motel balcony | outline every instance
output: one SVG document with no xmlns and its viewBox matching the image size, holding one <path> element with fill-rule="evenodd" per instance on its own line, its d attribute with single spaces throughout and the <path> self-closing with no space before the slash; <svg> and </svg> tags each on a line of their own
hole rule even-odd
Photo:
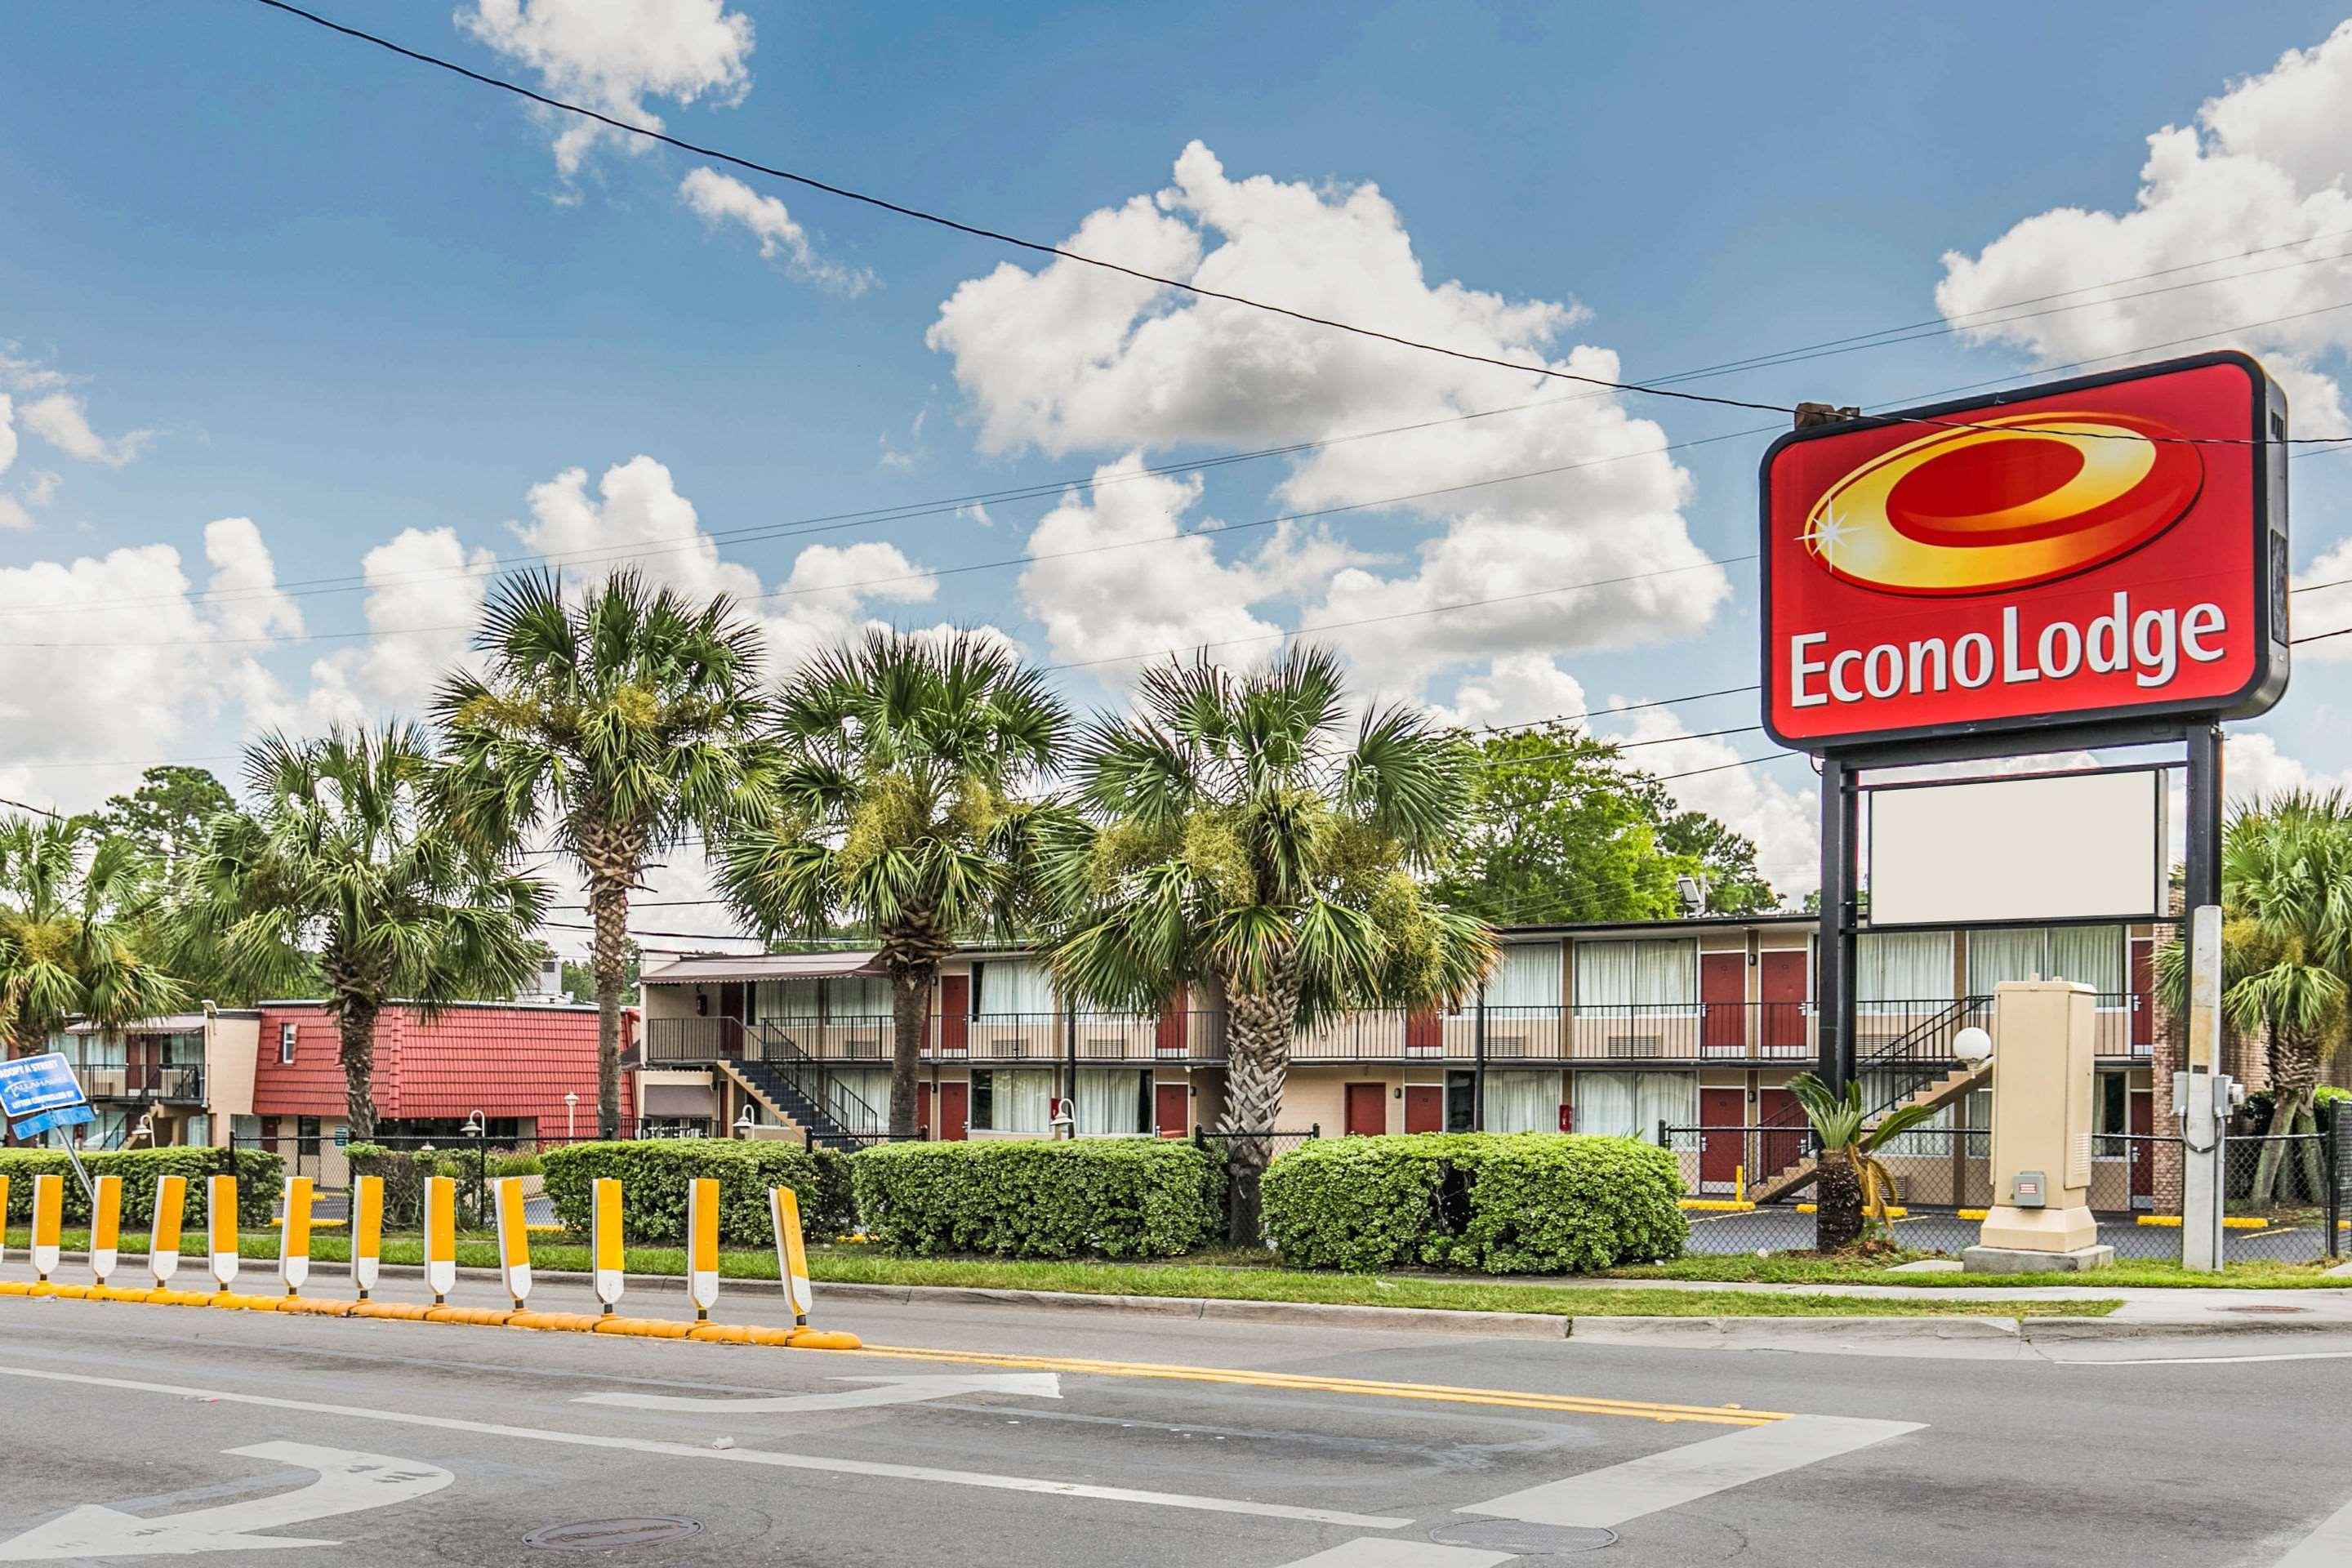
<svg viewBox="0 0 2352 1568">
<path fill-rule="evenodd" d="M 1223 1016 L 1205 1012 L 1172 1013 L 1158 1016 L 1084 1013 L 999 1014 L 930 1019 L 923 1049 L 924 1059 L 946 1062 L 1055 1064 L 1072 1058 L 1088 1065 L 1215 1062 L 1223 1060 Z M 644 1060 L 650 1066 L 714 1065 L 727 1060 L 798 1058 L 841 1064 L 884 1063 L 891 1059 L 897 1035 L 888 1016 L 746 1023 L 727 1017 L 647 1018 Z"/>
</svg>

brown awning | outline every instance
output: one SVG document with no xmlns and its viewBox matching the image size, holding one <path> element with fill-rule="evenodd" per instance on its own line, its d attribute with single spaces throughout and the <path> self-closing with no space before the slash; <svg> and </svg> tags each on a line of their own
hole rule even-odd
<svg viewBox="0 0 2352 1568">
<path fill-rule="evenodd" d="M 641 974 L 646 984 L 667 984 L 835 978 L 884 973 L 877 953 L 868 952 L 730 956 L 687 957 Z"/>
</svg>

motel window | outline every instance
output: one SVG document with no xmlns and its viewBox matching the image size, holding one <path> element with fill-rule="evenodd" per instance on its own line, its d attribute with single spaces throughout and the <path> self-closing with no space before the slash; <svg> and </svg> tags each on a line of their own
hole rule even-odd
<svg viewBox="0 0 2352 1568">
<path fill-rule="evenodd" d="M 257 1117 L 234 1113 L 231 1118 L 231 1142 L 234 1146 L 243 1148 L 259 1147 L 262 1134 L 261 1122 Z"/>
<path fill-rule="evenodd" d="M 759 981 L 752 989 L 752 1021 L 809 1021 L 820 1017 L 819 982 L 813 979 Z"/>
<path fill-rule="evenodd" d="M 1048 1131 L 1054 1075 L 1050 1069 L 999 1069 L 974 1068 L 971 1075 L 970 1125 L 976 1131 L 1042 1134 Z"/>
<path fill-rule="evenodd" d="M 1654 1142 L 1661 1121 L 1671 1126 L 1694 1125 L 1697 1119 L 1697 1081 L 1696 1073 L 1586 1071 L 1575 1075 L 1572 1106 L 1574 1130 L 1579 1132 L 1622 1136 Z M 1505 1075 L 1490 1075 L 1488 1109 L 1490 1128 L 1494 1121 L 1493 1078 Z"/>
<path fill-rule="evenodd" d="M 281 1022 L 278 1044 L 278 1060 L 281 1065 L 290 1065 L 295 1062 L 298 1036 L 298 1025 L 292 1022 Z"/>
<path fill-rule="evenodd" d="M 1919 1001 L 1947 1003 L 1953 1000 L 1952 938 L 1948 932 L 1882 932 L 1862 934 L 1857 941 L 1855 991 L 1858 1005 L 1868 1009 L 1877 1004 Z"/>
<path fill-rule="evenodd" d="M 1574 975 L 1575 1001 L 1580 1016 L 1607 1016 L 1630 1009 L 1694 1008 L 1697 1002 L 1697 944 L 1695 939 L 1578 942 Z M 1558 983 L 1555 975 L 1552 993 L 1557 995 Z"/>
<path fill-rule="evenodd" d="M 2095 1100 L 2095 1131 L 2100 1134 L 2094 1150 L 2100 1158 L 2122 1158 L 2130 1151 L 2122 1135 L 2129 1132 L 2129 1093 L 2127 1074 L 2117 1071 L 2098 1073 Z"/>
<path fill-rule="evenodd" d="M 320 1152 L 320 1118 L 314 1116 L 301 1116 L 297 1119 L 297 1157 L 317 1158 Z"/>
<path fill-rule="evenodd" d="M 1486 1075 L 1486 1131 L 1500 1133 L 1553 1131 L 1557 1130 L 1561 1079 L 1559 1071 L 1496 1071 Z"/>
<path fill-rule="evenodd" d="M 1049 1015 L 1057 1011 L 1049 965 L 1033 959 L 992 960 L 974 967 L 975 1016 Z"/>
<path fill-rule="evenodd" d="M 830 980 L 825 983 L 824 1015 L 830 1020 L 887 1018 L 893 1014 L 892 983 L 884 976 L 861 976 Z"/>
<path fill-rule="evenodd" d="M 1451 1070 L 1446 1073 L 1444 1090 L 1445 1101 L 1445 1131 L 1452 1132 L 1467 1132 L 1473 1131 L 1475 1122 L 1475 1074 L 1467 1071 Z"/>
<path fill-rule="evenodd" d="M 1154 1123 L 1149 1069 L 1081 1068 L 1076 1071 L 1073 1096 L 1076 1132 L 1082 1136 L 1134 1135 L 1152 1131 Z"/>
<path fill-rule="evenodd" d="M 1491 1016 L 1495 1009 L 1549 1008 L 1555 1017 L 1562 998 L 1564 946 L 1557 942 L 1508 944 L 1501 948 L 1498 964 L 1485 984 L 1485 1000 Z M 1463 1005 L 1465 1012 L 1474 1005 L 1466 998 Z"/>
<path fill-rule="evenodd" d="M 876 1125 L 885 1127 L 888 1124 L 891 1072 L 887 1068 L 837 1068 L 827 1072 L 828 1080 L 873 1112 Z M 845 1105 L 844 1109 L 856 1115 L 855 1105 Z"/>
<path fill-rule="evenodd" d="M 2043 928 L 2014 928 L 1974 931 L 1969 939 L 1969 986 L 1971 994 L 1990 995 L 2001 982 L 2060 978 L 2091 985 L 2099 994 L 2100 1006 L 2116 1007 L 2129 1005 L 2126 994 L 2124 928 L 2117 924 Z"/>
</svg>

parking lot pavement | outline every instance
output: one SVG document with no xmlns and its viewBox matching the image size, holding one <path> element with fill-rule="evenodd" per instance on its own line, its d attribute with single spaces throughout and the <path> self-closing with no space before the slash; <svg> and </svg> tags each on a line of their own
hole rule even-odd
<svg viewBox="0 0 2352 1568">
<path fill-rule="evenodd" d="M 2126 1367 L 1686 1352 L 1512 1339 L 1216 1322 L 1092 1310 L 824 1303 L 822 1321 L 866 1335 L 871 1354 L 77 1301 L 0 1299 L 0 1561 L 117 1559 L 163 1547 L 261 1560 L 268 1538 L 334 1543 L 337 1563 L 537 1563 L 545 1531 L 643 1563 L 1210 1564 L 1226 1568 L 1482 1568 L 1559 1555 L 1616 1533 L 1611 1561 L 1657 1565 L 1731 1557 L 1766 1565 L 1866 1556 L 1914 1563 L 2142 1563 L 2159 1537 L 2167 1563 L 2274 1563 L 2352 1494 L 2352 1431 L 2308 1415 L 2352 1393 L 2352 1359 Z M 719 1318 L 758 1316 L 761 1296 L 721 1300 Z M 647 1293 L 632 1307 L 680 1317 L 682 1301 Z M 1051 1358 L 1060 1372 L 1004 1364 Z"/>
<path fill-rule="evenodd" d="M 1697 1256 L 1808 1248 L 1814 1245 L 1816 1215 L 1777 1205 L 1747 1212 L 1693 1211 L 1687 1252 Z M 2260 1228 L 2234 1227 L 2225 1232 L 2226 1255 L 2230 1261 L 2312 1262 L 2323 1257 L 2326 1237 L 2320 1223 L 2304 1220 L 2284 1220 Z M 1977 1241 L 1980 1225 L 1946 1211 L 1920 1210 L 1891 1223 L 1897 1241 L 1907 1248 L 1956 1255 Z M 2178 1259 L 2179 1250 L 2179 1227 L 2140 1224 L 2137 1218 L 2108 1215 L 2099 1218 L 2099 1241 L 2116 1247 L 2119 1259 Z"/>
</svg>

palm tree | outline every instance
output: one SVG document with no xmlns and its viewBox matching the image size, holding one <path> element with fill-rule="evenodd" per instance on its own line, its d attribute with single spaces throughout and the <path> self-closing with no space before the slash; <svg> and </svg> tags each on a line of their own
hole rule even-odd
<svg viewBox="0 0 2352 1568">
<path fill-rule="evenodd" d="M 2275 1190 L 2286 1135 L 2317 1127 L 2314 1099 L 2323 1055 L 2343 1039 L 2352 986 L 2352 800 L 2342 792 L 2293 791 L 2232 810 L 2222 835 L 2222 1005 L 2226 1022 L 2243 1032 L 2262 1031 L 2267 1039 L 2273 1093 L 2272 1118 L 2256 1168 L 2252 1201 L 2267 1205 Z M 2177 941 L 2157 953 L 2158 977 L 2176 1014 L 2183 1008 L 2188 989 L 2187 959 Z M 2306 1190 L 2315 1198 L 2323 1192 L 2316 1142 L 2305 1144 Z"/>
<path fill-rule="evenodd" d="M 1887 1223 L 1887 1208 L 1897 1197 L 1895 1179 L 1876 1156 L 1894 1138 L 1935 1116 L 1936 1106 L 1906 1105 L 1888 1112 L 1874 1124 L 1867 1122 L 1860 1080 L 1849 1080 L 1844 1096 L 1837 1096 L 1814 1074 L 1800 1073 L 1786 1085 L 1803 1108 L 1820 1144 L 1816 1179 L 1818 1249 L 1828 1253 L 1850 1247 L 1863 1236 L 1865 1219 L 1882 1230 Z"/>
<path fill-rule="evenodd" d="M 366 1140 L 377 1122 L 373 1080 L 375 1021 L 395 999 L 420 1003 L 428 1016 L 450 1000 L 510 993 L 534 975 L 541 949 L 531 937 L 548 905 L 546 887 L 437 819 L 428 808 L 435 763 L 425 733 L 414 724 L 392 723 L 373 731 L 337 728 L 323 739 L 298 741 L 274 734 L 247 748 L 244 772 L 253 810 L 217 815 L 187 868 L 174 921 L 177 942 L 191 956 L 261 991 L 315 972 L 323 980 L 329 1014 L 338 1022 L 352 1138 Z"/>
<path fill-rule="evenodd" d="M 537 573 L 507 580 L 491 596 L 475 647 L 488 658 L 486 677 L 461 670 L 446 677 L 434 704 L 447 753 L 436 790 L 440 811 L 483 846 L 515 847 L 544 822 L 551 825 L 554 844 L 581 868 L 593 926 L 592 965 L 600 1019 L 598 1131 L 606 1140 L 620 1135 L 621 1005 L 629 963 L 628 900 L 653 858 L 682 844 L 698 828 L 708 837 L 761 776 L 760 632 L 724 595 L 698 605 L 625 569 L 570 605 L 557 576 Z"/>
<path fill-rule="evenodd" d="M 789 679 L 776 700 L 772 736 L 782 754 L 770 795 L 727 833 L 719 859 L 720 885 L 740 916 L 769 936 L 813 934 L 841 921 L 870 931 L 892 986 L 894 1036 L 888 1130 L 897 1137 L 914 1133 L 919 1043 L 940 961 L 965 933 L 1009 936 L 1034 901 L 1037 831 L 1056 809 L 1033 797 L 1060 759 L 1069 715 L 1038 674 L 993 641 L 966 630 L 938 636 L 874 632 L 854 646 L 821 654 Z"/>
<path fill-rule="evenodd" d="M 1438 903 L 1423 885 L 1471 798 L 1475 752 L 1403 707 L 1371 710 L 1349 732 L 1339 662 L 1325 649 L 1298 649 L 1244 677 L 1202 663 L 1158 666 L 1141 677 L 1133 715 L 1100 717 L 1077 747 L 1075 784 L 1087 824 L 1051 841 L 1051 882 L 1066 919 L 1053 957 L 1058 980 L 1072 993 L 1106 1007 L 1156 1013 L 1181 984 L 1198 984 L 1221 1004 L 1228 1023 L 1226 1094 L 1218 1126 L 1229 1137 L 1233 1240 L 1256 1241 L 1258 1183 L 1282 1100 L 1293 1034 L 1350 1008 L 1449 1005 L 1475 990 L 1496 957 L 1491 931 L 1483 922 Z"/>
<path fill-rule="evenodd" d="M 172 1011 L 186 1001 L 185 988 L 142 950 L 158 892 L 152 868 L 132 842 L 106 835 L 91 818 L 40 820 L 18 816 L 0 819 L 0 1030 L 22 1050 L 45 1050 L 48 1037 L 76 1015 L 110 1030 Z"/>
</svg>

